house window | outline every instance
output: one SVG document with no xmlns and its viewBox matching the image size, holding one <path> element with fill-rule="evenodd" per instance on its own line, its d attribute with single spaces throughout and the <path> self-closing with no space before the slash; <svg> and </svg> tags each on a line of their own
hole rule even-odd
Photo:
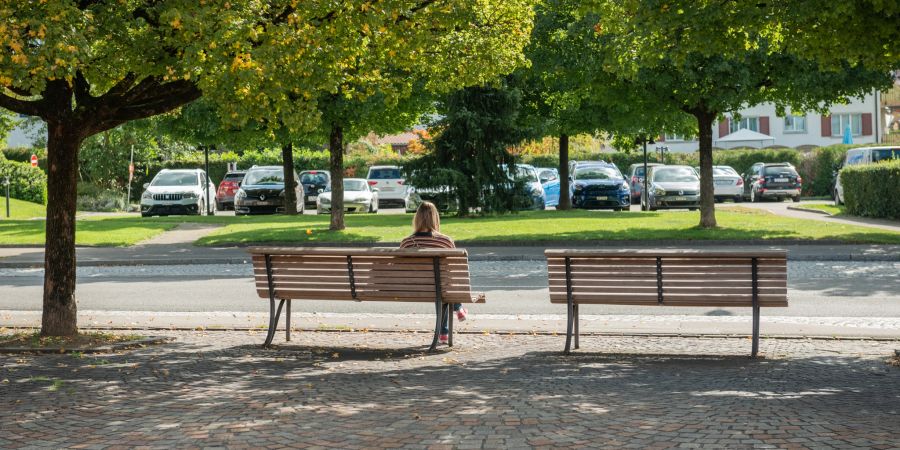
<svg viewBox="0 0 900 450">
<path fill-rule="evenodd" d="M 804 133 L 807 131 L 806 120 L 806 116 L 801 116 L 789 115 L 784 117 L 784 133 Z"/>
<path fill-rule="evenodd" d="M 860 136 L 862 133 L 862 114 L 836 114 L 831 116 L 831 133 L 833 137 L 838 137 L 843 136 L 847 127 L 849 126 L 851 130 L 851 134 L 854 136 Z"/>
<path fill-rule="evenodd" d="M 732 119 L 729 124 L 730 128 L 729 133 L 733 133 L 741 129 L 748 129 L 755 132 L 759 132 L 759 117 L 744 117 L 739 120 Z"/>
</svg>

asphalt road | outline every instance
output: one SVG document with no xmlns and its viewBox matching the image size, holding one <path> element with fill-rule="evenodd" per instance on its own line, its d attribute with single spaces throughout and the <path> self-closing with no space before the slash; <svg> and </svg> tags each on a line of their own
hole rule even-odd
<svg viewBox="0 0 900 450">
<path fill-rule="evenodd" d="M 176 265 L 172 266 L 84 267 L 78 269 L 78 285 L 76 293 L 80 310 L 109 311 L 208 312 L 267 312 L 268 302 L 258 298 L 252 284 L 249 265 Z M 813 317 L 900 318 L 900 262 L 831 262 L 789 261 L 789 295 L 791 307 L 776 311 L 779 316 Z M 472 306 L 473 312 L 488 314 L 520 314 L 525 315 L 564 314 L 564 307 L 549 304 L 545 264 L 539 261 L 473 262 L 471 264 L 473 288 L 487 293 L 487 304 Z M 0 311 L 39 311 L 41 307 L 42 281 L 43 270 L 38 269 L 0 269 Z M 429 304 L 326 302 L 295 302 L 294 312 L 341 313 L 432 314 L 432 308 Z M 705 315 L 712 316 L 749 315 L 749 309 L 683 308 L 658 308 L 586 305 L 583 313 L 599 315 Z"/>
</svg>

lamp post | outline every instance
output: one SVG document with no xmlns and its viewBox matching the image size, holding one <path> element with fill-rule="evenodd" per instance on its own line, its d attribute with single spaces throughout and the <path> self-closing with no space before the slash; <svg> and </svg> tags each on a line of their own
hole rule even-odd
<svg viewBox="0 0 900 450">
<path fill-rule="evenodd" d="M 3 184 L 5 185 L 6 195 L 5 194 L 6 200 L 6 217 L 10 219 L 10 181 L 9 176 L 6 176 Z"/>
<path fill-rule="evenodd" d="M 669 152 L 669 148 L 666 146 L 657 146 L 656 149 L 659 163 L 666 164 L 666 153 Z"/>
<path fill-rule="evenodd" d="M 649 197 L 647 193 L 648 185 L 648 160 L 647 145 L 655 143 L 653 139 L 649 138 L 646 135 L 639 138 L 639 142 L 643 143 L 643 185 L 641 199 L 641 210 L 646 212 L 649 208 Z"/>
</svg>

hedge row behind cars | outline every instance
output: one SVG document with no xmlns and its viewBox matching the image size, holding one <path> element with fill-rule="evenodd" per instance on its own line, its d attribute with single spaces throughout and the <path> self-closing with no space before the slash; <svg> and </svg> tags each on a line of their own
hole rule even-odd
<svg viewBox="0 0 900 450">
<path fill-rule="evenodd" d="M 840 174 L 847 214 L 868 217 L 896 219 L 900 219 L 900 159 L 875 164 L 850 166 L 843 169 Z"/>
<path fill-rule="evenodd" d="M 24 200 L 40 204 L 46 204 L 47 198 L 47 177 L 44 171 L 39 168 L 32 167 L 30 163 L 20 162 L 8 160 L 0 153 L 0 183 L 8 175 L 10 179 L 10 196 L 17 199 Z M 0 196 L 5 196 L 5 187 L 0 184 Z"/>
</svg>

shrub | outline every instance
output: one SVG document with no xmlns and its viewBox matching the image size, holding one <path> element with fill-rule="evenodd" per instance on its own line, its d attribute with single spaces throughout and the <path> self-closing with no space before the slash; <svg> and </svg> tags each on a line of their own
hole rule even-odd
<svg viewBox="0 0 900 450">
<path fill-rule="evenodd" d="M 0 153 L 0 180 L 7 176 L 10 178 L 10 196 L 14 198 L 41 204 L 46 204 L 47 198 L 47 175 L 39 168 L 34 168 L 28 163 L 8 160 Z M 5 195 L 4 191 L 1 195 Z"/>
<path fill-rule="evenodd" d="M 868 165 L 849 166 L 843 169 L 840 174 L 847 214 L 860 216 L 895 219 L 900 219 L 900 159 Z"/>
<path fill-rule="evenodd" d="M 45 170 L 47 166 L 46 161 L 46 149 L 40 148 L 18 147 L 13 148 L 7 148 L 2 150 L 2 155 L 11 161 L 30 163 L 30 159 L 32 154 L 36 155 L 39 159 L 38 164 L 39 167 Z"/>
<path fill-rule="evenodd" d="M 78 211 L 89 211 L 110 212 L 121 211 L 125 210 L 125 193 L 120 191 L 105 189 L 98 186 L 87 183 L 79 183 L 77 190 L 76 207 Z M 139 198 L 140 192 L 137 192 L 137 196 L 133 191 L 131 199 Z"/>
</svg>

